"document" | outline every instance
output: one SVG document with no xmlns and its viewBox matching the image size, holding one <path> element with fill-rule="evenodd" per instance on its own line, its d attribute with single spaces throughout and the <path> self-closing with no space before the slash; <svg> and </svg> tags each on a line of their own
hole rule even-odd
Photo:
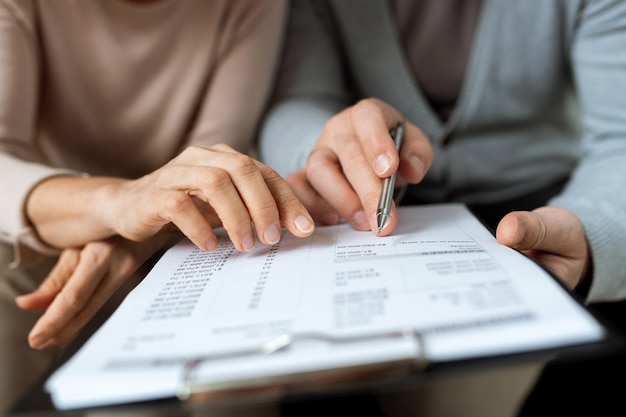
<svg viewBox="0 0 626 417">
<path fill-rule="evenodd" d="M 605 329 L 551 276 L 525 256 L 498 243 L 491 233 L 461 204 L 400 207 L 398 228 L 388 237 L 376 237 L 370 232 L 355 231 L 349 224 L 318 227 L 312 236 L 301 239 L 284 232 L 281 241 L 271 246 L 258 245 L 254 252 L 238 253 L 223 233 L 216 251 L 202 252 L 186 239 L 168 250 L 113 314 L 70 360 L 52 374 L 45 385 L 58 409 L 68 409 L 173 397 L 180 387 L 185 365 L 196 358 L 212 358 L 201 367 L 199 379 L 215 382 L 339 368 L 418 357 L 438 362 L 541 350 L 598 341 L 605 337 Z M 291 341 L 288 348 L 269 355 L 262 347 L 283 337 Z M 419 335 L 419 339 L 392 336 L 407 329 Z"/>
</svg>

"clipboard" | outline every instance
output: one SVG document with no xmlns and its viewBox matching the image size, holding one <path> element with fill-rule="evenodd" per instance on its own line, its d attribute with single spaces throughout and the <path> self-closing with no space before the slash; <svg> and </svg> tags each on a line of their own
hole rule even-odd
<svg viewBox="0 0 626 417">
<path fill-rule="evenodd" d="M 280 374 L 272 377 L 231 379 L 213 383 L 194 379 L 194 370 L 200 366 L 209 366 L 214 361 L 248 355 L 274 355 L 303 340 L 310 339 L 320 339 L 335 343 L 348 343 L 375 338 L 400 338 L 413 340 L 419 348 L 415 352 L 424 352 L 423 339 L 419 332 L 409 328 L 396 331 L 362 336 L 339 338 L 321 334 L 308 334 L 282 335 L 255 349 L 218 355 L 209 355 L 196 358 L 186 363 L 182 373 L 177 397 L 183 409 L 192 411 L 227 408 L 235 403 L 239 406 L 309 399 L 322 398 L 333 395 L 344 395 L 362 392 L 379 392 L 410 388 L 427 384 L 430 380 L 450 374 L 472 371 L 505 365 L 538 362 L 547 363 L 556 359 L 574 361 L 610 354 L 624 348 L 624 341 L 613 331 L 607 334 L 607 338 L 601 341 L 564 347 L 444 362 L 431 362 L 425 355 L 418 353 L 412 357 L 366 364 L 305 372 Z"/>
<path fill-rule="evenodd" d="M 108 406 L 104 408 L 114 410 L 140 409 L 157 405 L 161 409 L 182 410 L 237 407 L 243 404 L 254 404 L 279 401 L 311 395 L 317 397 L 361 390 L 393 389 L 422 383 L 447 372 L 461 372 L 468 369 L 513 361 L 536 359 L 549 360 L 557 356 L 562 357 L 604 352 L 618 346 L 616 338 L 607 325 L 592 314 L 591 315 L 605 331 L 603 338 L 589 342 L 566 343 L 552 348 L 531 349 L 523 348 L 511 352 L 440 361 L 427 356 L 423 347 L 426 335 L 412 327 L 383 332 L 340 336 L 322 332 L 303 332 L 287 333 L 274 337 L 252 347 L 238 351 L 188 357 L 178 378 L 178 397 Z M 201 368 L 235 357 L 246 357 L 261 356 L 270 358 L 280 355 L 301 344 L 314 341 L 343 345 L 379 339 L 386 339 L 410 342 L 415 346 L 416 355 L 408 355 L 388 361 L 375 361 L 325 369 L 312 369 L 288 373 L 279 373 L 270 377 L 241 377 L 208 383 L 199 376 Z M 91 407 L 57 410 L 44 390 L 45 381 L 63 361 L 49 372 L 35 389 L 19 402 L 10 416 L 35 416 L 80 414 Z M 574 295 L 570 293 L 578 307 L 584 308 Z M 441 211 L 443 207 L 434 207 L 433 210 Z M 551 276 L 562 287 L 559 280 Z M 68 358 L 74 352 L 68 352 Z"/>
<path fill-rule="evenodd" d="M 283 351 L 299 341 L 306 339 L 322 339 L 331 340 L 335 343 L 349 343 L 361 337 L 338 339 L 321 334 L 284 335 L 274 339 L 256 349 L 228 353 L 221 355 L 209 355 L 195 358 L 186 363 L 180 376 L 179 390 L 176 396 L 162 399 L 104 406 L 62 410 L 56 408 L 44 387 L 45 380 L 89 337 L 91 331 L 85 334 L 71 345 L 69 350 L 24 397 L 17 402 L 6 417 L 44 417 L 79 416 L 94 412 L 105 412 L 112 415 L 116 413 L 148 412 L 152 415 L 175 416 L 189 415 L 199 411 L 231 409 L 243 409 L 265 404 L 296 403 L 300 401 L 323 401 L 334 398 L 397 390 L 404 390 L 427 385 L 431 380 L 449 375 L 507 365 L 540 361 L 547 363 L 556 359 L 573 363 L 590 359 L 601 358 L 626 349 L 625 339 L 599 313 L 592 311 L 592 315 L 607 329 L 607 337 L 600 341 L 557 348 L 435 363 L 420 355 L 402 360 L 375 363 L 345 368 L 280 375 L 273 378 L 248 378 L 209 383 L 196 379 L 194 373 L 197 368 L 225 358 L 244 355 L 271 355 Z M 408 338 L 422 345 L 422 337 L 410 328 L 363 337 Z"/>
<path fill-rule="evenodd" d="M 179 389 L 176 397 L 99 407 L 89 407 L 67 410 L 56 409 L 44 386 L 46 379 L 79 349 L 96 329 L 84 330 L 59 359 L 30 391 L 17 402 L 6 417 L 43 417 L 80 416 L 92 412 L 104 411 L 108 413 L 149 412 L 153 415 L 175 416 L 191 414 L 198 411 L 232 409 L 266 404 L 293 403 L 300 401 L 323 401 L 329 398 L 356 395 L 367 393 L 409 389 L 426 385 L 430 380 L 452 373 L 460 373 L 497 366 L 536 361 L 547 363 L 556 360 L 573 363 L 590 359 L 608 357 L 613 354 L 623 352 L 626 347 L 626 338 L 597 311 L 592 308 L 589 313 L 606 329 L 606 337 L 599 341 L 563 347 L 444 362 L 431 362 L 423 354 L 401 360 L 375 363 L 345 368 L 280 375 L 273 378 L 253 378 L 235 379 L 218 383 L 206 383 L 196 378 L 194 372 L 200 366 L 231 357 L 247 355 L 271 355 L 284 351 L 299 341 L 309 339 L 322 339 L 336 343 L 346 343 L 375 337 L 412 339 L 418 346 L 423 346 L 423 337 L 411 328 L 360 337 L 338 338 L 322 334 L 305 334 L 283 335 L 273 339 L 255 349 L 196 357 L 186 363 L 180 375 Z M 106 320 L 111 310 L 104 307 L 93 320 L 99 325 Z M 578 304 L 584 307 L 581 300 L 575 294 L 571 294 Z"/>
</svg>

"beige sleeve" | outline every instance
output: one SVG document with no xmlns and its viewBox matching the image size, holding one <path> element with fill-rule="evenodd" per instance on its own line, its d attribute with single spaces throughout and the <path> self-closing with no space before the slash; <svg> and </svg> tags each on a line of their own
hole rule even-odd
<svg viewBox="0 0 626 417">
<path fill-rule="evenodd" d="M 213 73 L 207 88 L 195 126 L 188 143 L 203 146 L 208 146 L 219 143 L 225 143 L 242 152 L 250 152 L 258 124 L 273 85 L 286 24 L 287 4 L 286 0 L 270 0 L 266 1 L 248 0 L 229 1 L 230 12 L 224 24 L 223 32 L 220 36 L 220 46 Z"/>
<path fill-rule="evenodd" d="M 56 169 L 37 162 L 37 158 L 33 142 L 38 95 L 39 65 L 36 41 L 37 37 L 32 26 L 33 17 L 31 3 L 27 1 L 19 3 L 1 0 L 0 5 L 0 86 L 0 164 L 0 194 L 2 201 L 0 205 L 0 240 L 15 245 L 16 263 L 24 259 L 29 251 L 25 250 L 24 245 L 44 254 L 57 253 L 56 249 L 48 247 L 39 240 L 27 221 L 24 210 L 25 201 L 32 188 L 45 178 L 70 172 Z"/>
</svg>

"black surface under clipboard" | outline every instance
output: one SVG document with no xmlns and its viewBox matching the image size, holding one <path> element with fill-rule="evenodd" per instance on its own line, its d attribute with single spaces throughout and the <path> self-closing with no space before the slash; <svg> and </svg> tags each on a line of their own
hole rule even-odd
<svg viewBox="0 0 626 417">
<path fill-rule="evenodd" d="M 45 381 L 59 366 L 81 347 L 95 329 L 81 334 L 33 388 L 15 404 L 7 417 L 38 417 L 81 416 L 93 411 L 105 411 L 109 414 L 154 411 L 155 415 L 172 416 L 186 416 L 198 411 L 253 407 L 259 405 L 321 400 L 364 393 L 399 390 L 422 386 L 432 379 L 454 373 L 513 363 L 522 363 L 538 360 L 548 362 L 557 358 L 561 361 L 576 361 L 608 355 L 626 349 L 625 339 L 606 319 L 591 309 L 590 314 L 606 329 L 606 337 L 599 341 L 569 346 L 442 362 L 432 362 L 423 357 L 389 363 L 378 363 L 348 369 L 294 376 L 293 381 L 283 377 L 273 381 L 251 381 L 251 387 L 236 381 L 230 386 L 220 387 L 214 392 L 205 387 L 184 399 L 185 393 L 181 393 L 181 398 L 168 398 L 132 403 L 67 410 L 56 409 L 44 387 Z M 420 340 L 420 335 L 412 331 L 402 330 L 385 336 L 394 337 L 416 337 Z M 101 313 L 93 319 L 98 323 L 104 323 L 111 309 L 108 313 Z M 285 347 L 294 342 L 292 338 L 285 341 L 269 341 Z M 581 304 L 576 294 L 571 295 Z"/>
</svg>

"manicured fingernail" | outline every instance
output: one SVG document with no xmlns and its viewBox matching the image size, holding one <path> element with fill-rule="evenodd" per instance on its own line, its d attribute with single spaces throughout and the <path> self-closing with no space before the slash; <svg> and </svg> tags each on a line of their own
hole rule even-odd
<svg viewBox="0 0 626 417">
<path fill-rule="evenodd" d="M 34 337 L 32 341 L 30 342 L 30 346 L 35 349 L 38 349 L 43 348 L 48 340 L 47 336 L 43 335 L 39 335 L 39 336 Z"/>
<path fill-rule="evenodd" d="M 370 224 L 378 224 L 378 217 L 376 213 L 373 213 L 371 221 L 373 222 Z M 381 232 L 386 229 L 389 225 L 390 224 L 389 217 L 385 222 L 381 230 L 379 231 Z M 377 226 L 375 230 L 378 231 L 378 227 Z"/>
<path fill-rule="evenodd" d="M 415 155 L 411 155 L 408 159 L 413 167 L 423 176 L 425 175 L 425 167 L 423 163 L 420 158 Z"/>
<path fill-rule="evenodd" d="M 353 222 L 357 227 L 360 230 L 370 230 L 370 227 L 371 228 L 364 211 L 360 210 L 355 213 L 353 217 Z"/>
<path fill-rule="evenodd" d="M 303 216 L 298 216 L 295 220 L 294 222 L 299 231 L 303 233 L 309 233 L 313 231 L 314 227 L 314 225 L 307 217 Z"/>
<path fill-rule="evenodd" d="M 268 244 L 274 244 L 278 242 L 280 240 L 281 232 L 280 228 L 276 225 L 272 225 L 265 230 L 263 236 L 265 240 Z"/>
<path fill-rule="evenodd" d="M 384 154 L 380 155 L 375 159 L 374 168 L 377 175 L 381 175 L 385 174 L 390 167 L 391 165 L 391 159 L 388 155 Z"/>
<path fill-rule="evenodd" d="M 217 240 L 214 236 L 213 238 L 209 239 L 206 244 L 206 250 L 208 251 L 212 251 L 216 249 L 218 245 L 218 241 Z"/>
<path fill-rule="evenodd" d="M 255 245 L 255 241 L 254 236 L 250 235 L 247 235 L 242 241 L 242 247 L 245 252 L 248 252 L 254 249 Z"/>
</svg>

